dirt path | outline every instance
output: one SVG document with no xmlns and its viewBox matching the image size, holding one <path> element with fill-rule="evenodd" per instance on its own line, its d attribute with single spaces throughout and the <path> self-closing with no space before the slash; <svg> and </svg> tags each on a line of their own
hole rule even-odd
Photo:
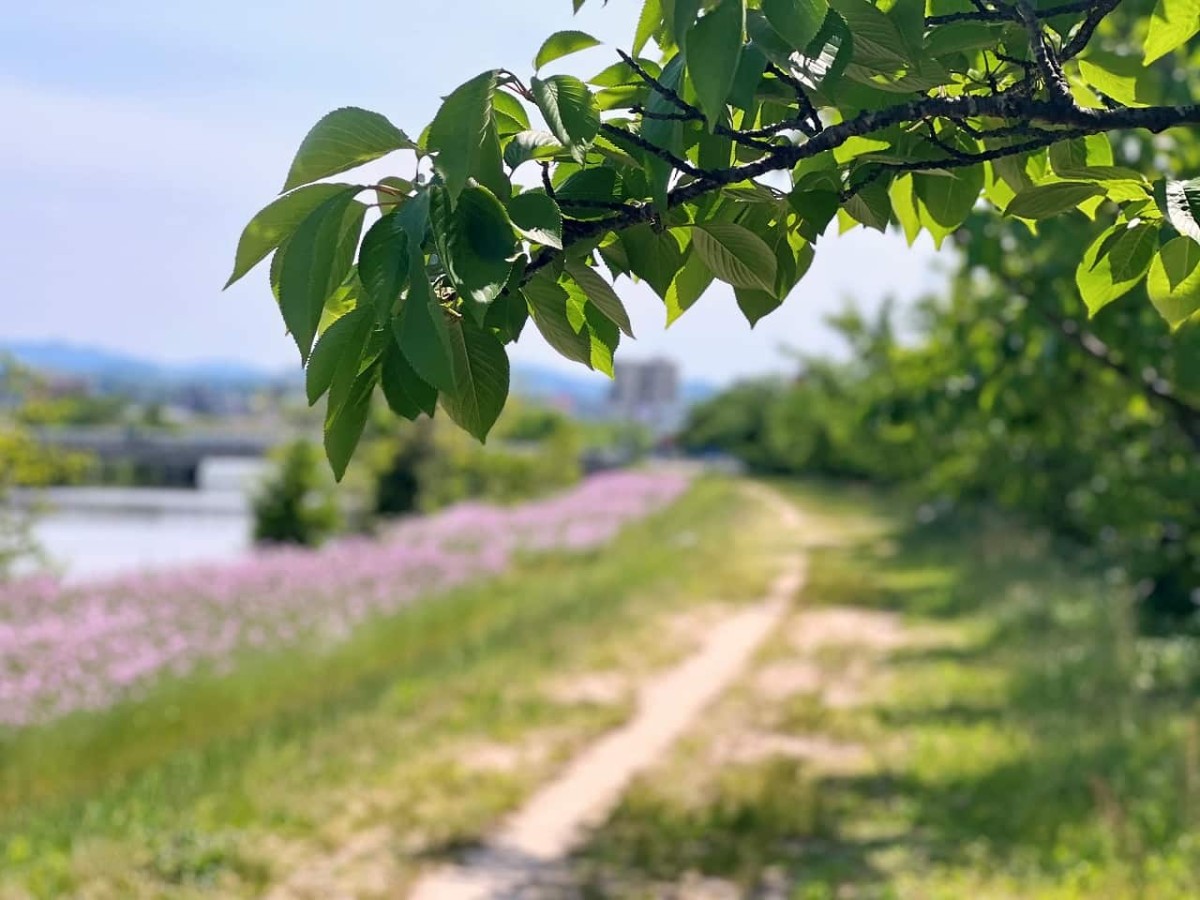
<svg viewBox="0 0 1200 900">
<path fill-rule="evenodd" d="M 633 777 L 656 761 L 697 719 L 701 712 L 741 675 L 754 652 L 780 623 L 805 579 L 805 557 L 794 552 L 762 601 L 734 614 L 712 628 L 699 651 L 647 683 L 640 692 L 637 711 L 630 721 L 587 748 L 553 781 L 543 787 L 501 825 L 492 838 L 460 864 L 433 871 L 416 883 L 409 900 L 486 900 L 548 896 L 565 856 L 581 842 L 589 826 L 597 824 L 610 812 Z M 787 530 L 798 530 L 803 521 L 793 507 L 774 492 L 753 485 L 754 492 L 778 509 L 781 523 Z"/>
</svg>

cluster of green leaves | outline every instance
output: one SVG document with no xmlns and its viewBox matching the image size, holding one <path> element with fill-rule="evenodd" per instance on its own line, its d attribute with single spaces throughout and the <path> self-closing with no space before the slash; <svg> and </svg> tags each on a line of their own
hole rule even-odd
<svg viewBox="0 0 1200 900">
<path fill-rule="evenodd" d="M 778 308 L 810 267 L 816 242 L 836 217 L 842 229 L 900 227 L 911 243 L 924 230 L 939 244 L 960 226 L 981 199 L 1036 230 L 1039 219 L 1075 211 L 1118 217 L 1092 244 L 1079 269 L 1077 284 L 1094 312 L 1145 279 L 1154 305 L 1174 327 L 1195 316 L 1200 303 L 1200 183 L 1150 177 L 1142 170 L 1116 165 L 1105 131 L 1120 127 L 1166 128 L 1200 118 L 1182 99 L 1176 70 L 1200 24 L 1192 3 L 1163 0 L 1113 27 L 1105 0 L 1035 14 L 1032 27 L 1005 2 L 982 8 L 961 0 L 645 0 L 629 55 L 588 79 L 544 72 L 546 66 L 599 43 L 580 31 L 557 32 L 542 44 L 528 83 L 507 70 L 486 70 L 448 94 L 431 124 L 415 140 L 377 113 L 349 107 L 329 114 L 305 137 L 278 198 L 255 217 L 242 235 L 231 283 L 272 253 L 271 285 L 308 371 L 309 401 L 328 396 L 325 447 L 339 478 L 360 438 L 376 386 L 396 413 L 410 419 L 441 406 L 464 429 L 483 441 L 505 402 L 510 379 L 505 345 L 517 340 L 528 320 L 563 357 L 609 374 L 622 335 L 633 336 L 613 281 L 624 276 L 645 282 L 664 302 L 668 325 L 694 304 L 715 280 L 730 286 L 751 325 Z M 323 180 L 398 150 L 415 158 L 412 178 L 385 178 L 377 184 L 331 183 Z M 365 195 L 381 215 L 367 230 Z M 1145 48 L 1130 51 L 1130 26 Z"/>
</svg>

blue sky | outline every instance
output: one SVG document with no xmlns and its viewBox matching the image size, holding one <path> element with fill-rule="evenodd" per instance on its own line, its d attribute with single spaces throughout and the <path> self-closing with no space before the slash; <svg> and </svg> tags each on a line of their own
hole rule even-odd
<svg viewBox="0 0 1200 900">
<path fill-rule="evenodd" d="M 569 0 L 442 0 L 437 4 L 405 0 L 345 2 L 214 0 L 198 3 L 164 3 L 160 0 L 59 1 L 6 8 L 0 68 L 0 106 L 6 113 L 0 136 L 0 240 L 4 247 L 4 312 L 0 339 L 69 339 L 173 361 L 220 357 L 279 367 L 298 364 L 260 270 L 222 294 L 238 234 L 248 218 L 276 194 L 296 146 L 312 123 L 331 108 L 350 104 L 375 109 L 414 135 L 432 117 L 440 96 L 483 69 L 502 66 L 524 74 L 542 38 L 558 28 L 583 28 L 610 44 L 567 61 L 572 70 L 598 70 L 612 61 L 612 45 L 629 47 L 638 1 L 592 2 L 575 18 Z M 852 297 L 869 307 L 888 294 L 907 300 L 939 284 L 936 255 L 926 243 L 910 251 L 898 238 L 859 231 L 821 241 L 814 266 L 782 309 L 751 330 L 737 311 L 730 292 L 716 288 L 668 331 L 661 304 L 645 287 L 619 282 L 640 339 L 624 349 L 628 356 L 664 353 L 679 359 L 687 376 L 719 381 L 787 366 L 778 349 L 785 344 L 814 352 L 837 347 L 820 320 Z M 518 359 L 578 368 L 556 357 L 530 329 L 515 352 Z"/>
</svg>

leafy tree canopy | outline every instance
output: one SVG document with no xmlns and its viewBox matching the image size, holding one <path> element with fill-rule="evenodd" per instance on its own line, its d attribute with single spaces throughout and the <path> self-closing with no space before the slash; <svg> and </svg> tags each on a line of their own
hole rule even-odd
<svg viewBox="0 0 1200 900">
<path fill-rule="evenodd" d="M 635 34 L 609 67 L 588 77 L 545 73 L 544 66 L 598 43 L 578 30 L 549 35 L 529 70 L 489 69 L 451 91 L 426 129 L 407 133 L 377 113 L 349 107 L 327 114 L 303 140 L 278 198 L 255 216 L 241 237 L 231 283 L 271 254 L 270 283 L 308 371 L 309 401 L 327 397 L 326 450 L 339 477 L 353 454 L 377 386 L 395 412 L 410 419 L 441 406 L 462 427 L 483 441 L 504 406 L 509 384 L 507 346 L 529 322 L 566 358 L 608 373 L 629 319 L 611 282 L 624 276 L 644 281 L 664 302 L 668 324 L 697 302 L 714 280 L 730 285 L 751 325 L 777 308 L 802 279 L 829 227 L 901 228 L 911 244 L 923 230 L 940 246 L 981 201 L 1035 233 L 1042 219 L 1070 215 L 1094 222 L 1076 261 L 1076 287 L 1093 315 L 1138 286 L 1172 329 L 1195 322 L 1200 308 L 1200 180 L 1185 177 L 1200 161 L 1194 37 L 1200 29 L 1200 6 L 1181 0 L 877 0 L 645 0 Z M 322 181 L 392 152 L 408 157 L 402 175 L 367 184 Z M 1123 134 L 1157 134 L 1152 155 Z M 369 207 L 380 214 L 363 234 Z"/>
</svg>

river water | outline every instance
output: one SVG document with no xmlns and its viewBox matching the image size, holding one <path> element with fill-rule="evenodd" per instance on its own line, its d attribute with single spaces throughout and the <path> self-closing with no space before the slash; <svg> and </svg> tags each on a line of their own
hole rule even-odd
<svg viewBox="0 0 1200 900">
<path fill-rule="evenodd" d="M 250 499 L 262 474 L 261 468 L 216 467 L 203 481 L 200 490 L 90 487 L 57 489 L 39 493 L 33 534 L 52 567 L 69 580 L 81 580 L 132 571 L 165 568 L 194 562 L 232 560 L 250 551 L 252 524 Z"/>
</svg>

